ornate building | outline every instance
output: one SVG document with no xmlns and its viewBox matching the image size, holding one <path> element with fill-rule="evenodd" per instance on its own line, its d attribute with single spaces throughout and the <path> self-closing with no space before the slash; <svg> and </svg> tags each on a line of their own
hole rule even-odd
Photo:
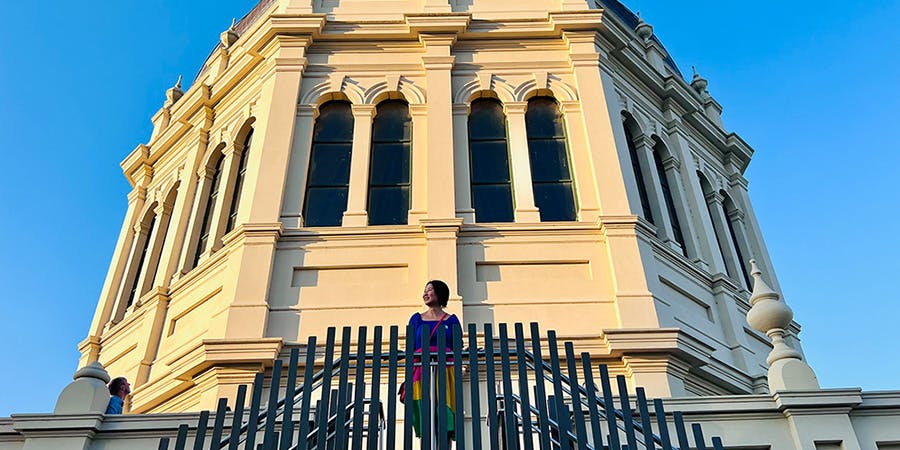
<svg viewBox="0 0 900 450">
<path fill-rule="evenodd" d="M 721 110 L 701 76 L 686 80 L 649 25 L 616 0 L 264 0 L 226 31 L 188 90 L 174 85 L 153 121 L 152 136 L 127 156 L 121 166 L 132 187 L 128 209 L 87 339 L 80 344 L 82 368 L 60 396 L 54 413 L 0 417 L 0 449 L 152 449 L 184 422 L 205 423 L 221 396 L 243 405 L 245 389 L 258 372 L 278 372 L 286 355 L 305 354 L 307 374 L 321 361 L 308 336 L 321 336 L 331 326 L 403 325 L 421 305 L 420 292 L 427 279 L 445 279 L 451 287 L 450 309 L 466 324 L 537 322 L 587 353 L 584 364 L 606 364 L 613 375 L 622 375 L 620 395 L 640 385 L 687 420 L 722 438 L 729 449 L 897 450 L 900 446 L 900 393 L 821 388 L 799 350 L 798 327 L 784 301 L 742 176 L 754 151 L 738 136 L 723 128 Z M 105 416 L 108 373 L 133 381 L 124 416 Z M 266 442 L 272 443 L 279 390 L 269 392 Z M 225 403 L 221 401 L 211 445 L 225 429 Z M 457 418 L 479 428 L 486 419 L 465 409 Z M 252 404 L 259 405 L 264 382 L 260 375 Z M 622 420 L 632 420 L 628 398 L 622 401 Z M 513 395 L 508 369 L 504 375 L 506 401 Z M 189 438 L 187 425 L 178 430 L 180 446 Z M 476 364 L 469 387 L 482 384 Z M 244 417 L 234 413 L 233 432 Z M 647 410 L 639 419 L 649 431 Z"/>
<path fill-rule="evenodd" d="M 738 136 L 723 129 L 720 106 L 711 96 L 702 76 L 687 82 L 650 27 L 615 0 L 440 1 L 436 0 L 265 0 L 225 33 L 188 90 L 174 86 L 153 121 L 152 137 L 129 154 L 121 165 L 134 190 L 128 195 L 128 210 L 87 339 L 80 346 L 83 365 L 94 361 L 133 380 L 132 412 L 188 411 L 211 407 L 288 349 L 334 325 L 402 325 L 420 306 L 420 291 L 426 279 L 445 279 L 453 289 L 450 307 L 466 323 L 540 321 L 543 328 L 554 330 L 658 397 L 764 393 L 769 339 L 746 325 L 749 302 L 749 259 L 756 259 L 774 287 L 779 287 L 742 176 L 754 151 Z M 795 346 L 799 326 L 793 324 L 787 338 Z"/>
</svg>

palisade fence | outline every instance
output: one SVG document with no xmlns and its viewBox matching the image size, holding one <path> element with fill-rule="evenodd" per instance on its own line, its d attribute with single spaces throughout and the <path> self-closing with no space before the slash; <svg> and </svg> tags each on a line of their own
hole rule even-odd
<svg viewBox="0 0 900 450">
<path fill-rule="evenodd" d="M 481 341 L 474 324 L 469 324 L 466 343 L 460 326 L 455 326 L 448 346 L 444 333 L 436 333 L 438 352 L 431 352 L 427 345 L 418 353 L 413 348 L 413 339 L 405 339 L 405 351 L 399 348 L 398 326 L 389 327 L 388 347 L 383 350 L 383 327 L 374 327 L 370 341 L 367 327 L 358 328 L 356 351 L 351 350 L 351 327 L 342 328 L 339 356 L 335 354 L 336 328 L 328 328 L 323 360 L 316 362 L 317 338 L 309 337 L 304 365 L 299 365 L 299 349 L 291 349 L 285 384 L 282 388 L 283 360 L 275 359 L 267 403 L 262 400 L 264 373 L 257 374 L 250 392 L 249 409 L 245 407 L 249 386 L 240 386 L 230 416 L 226 398 L 220 399 L 211 425 L 209 411 L 201 412 L 191 449 L 266 450 L 414 450 L 484 449 L 499 450 L 702 449 L 708 448 L 699 424 L 691 425 L 692 442 L 680 412 L 672 414 L 674 437 L 671 433 L 662 401 L 654 399 L 652 414 L 643 388 L 637 387 L 634 401 L 629 395 L 624 376 L 616 376 L 618 401 L 614 398 L 607 366 L 599 365 L 595 371 L 586 352 L 576 356 L 572 342 L 565 342 L 561 356 L 554 330 L 548 332 L 544 340 L 550 355 L 542 356 L 542 341 L 537 323 L 530 324 L 530 339 L 526 339 L 522 323 L 517 323 L 511 340 L 507 324 L 498 324 L 499 336 L 494 336 L 492 324 L 485 324 Z M 423 365 L 431 370 L 422 370 L 421 440 L 413 436 L 413 410 L 397 400 L 398 385 L 409 375 L 406 405 L 411 405 L 413 368 Z M 446 381 L 453 378 L 456 416 L 448 419 L 448 409 L 434 407 L 447 401 Z M 182 450 L 189 444 L 189 425 L 180 425 L 173 447 Z M 723 449 L 721 438 L 711 439 L 711 448 Z M 170 437 L 159 441 L 159 450 L 170 448 Z M 428 342 L 431 330 L 424 326 L 422 342 Z M 224 435 L 226 418 L 230 418 L 229 436 Z M 448 420 L 453 420 L 455 432 L 448 432 Z"/>
</svg>

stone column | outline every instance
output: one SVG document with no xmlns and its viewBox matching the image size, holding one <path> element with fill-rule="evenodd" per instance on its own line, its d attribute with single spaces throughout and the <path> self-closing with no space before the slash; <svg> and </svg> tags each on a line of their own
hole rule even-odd
<svg viewBox="0 0 900 450">
<path fill-rule="evenodd" d="M 352 105 L 351 109 L 354 117 L 354 126 L 348 199 L 348 204 L 342 220 L 342 225 L 346 227 L 362 227 L 368 225 L 367 206 L 366 202 L 368 193 L 369 169 L 371 154 L 371 140 L 373 121 L 376 110 L 375 105 Z"/>
<path fill-rule="evenodd" d="M 692 238 L 696 244 L 697 254 L 695 261 L 700 267 L 712 273 L 723 273 L 725 269 L 724 261 L 718 249 L 718 244 L 713 233 L 713 226 L 710 216 L 706 211 L 707 207 L 705 197 L 697 173 L 690 164 L 691 169 L 680 173 L 679 182 L 681 187 L 679 191 L 684 193 L 687 207 L 694 211 L 690 223 L 692 227 Z M 671 149 L 678 154 L 679 159 L 683 161 L 693 161 L 688 141 L 678 130 L 670 134 Z"/>
<path fill-rule="evenodd" d="M 472 204 L 470 170 L 470 161 L 468 137 L 468 124 L 469 104 L 453 104 L 453 124 L 454 186 L 456 210 L 456 217 L 462 219 L 464 223 L 471 224 L 475 222 L 475 212 Z"/>
<path fill-rule="evenodd" d="M 650 186 L 645 186 L 652 213 L 656 223 L 658 237 L 674 250 L 680 252 L 680 245 L 673 239 L 672 222 L 667 209 L 659 175 L 656 170 L 653 147 L 655 143 L 649 136 L 638 137 L 636 143 L 640 169 L 645 183 L 649 182 Z"/>
<path fill-rule="evenodd" d="M 241 143 L 232 143 L 223 149 L 224 160 L 219 178 L 218 194 L 214 210 L 212 211 L 213 217 L 209 231 L 209 237 L 206 251 L 203 258 L 207 257 L 222 248 L 222 240 L 227 224 L 234 192 L 237 173 L 243 149 Z"/>
<path fill-rule="evenodd" d="M 205 209 L 209 200 L 210 193 L 213 188 L 212 183 L 215 173 L 215 164 L 211 164 L 207 165 L 208 160 L 203 160 L 197 172 L 197 187 L 193 204 L 193 209 L 187 226 L 181 257 L 179 258 L 178 269 L 174 278 L 177 279 L 191 271 L 194 267 L 194 261 L 200 236 L 200 228 L 203 222 Z"/>
<path fill-rule="evenodd" d="M 596 223 L 599 218 L 600 212 L 598 202 L 596 177 L 592 165 L 590 148 L 587 141 L 583 113 L 580 103 L 576 101 L 565 101 L 559 103 L 567 130 L 568 143 L 570 162 L 577 200 L 578 212 L 578 217 L 580 221 Z"/>
<path fill-rule="evenodd" d="M 205 130 L 201 130 L 199 141 L 191 145 L 185 160 L 190 161 L 179 170 L 179 184 L 165 241 L 163 245 L 164 253 L 161 254 L 156 277 L 163 286 L 168 286 L 176 277 L 181 275 L 178 265 L 179 259 L 184 253 L 188 253 L 185 239 L 190 221 L 198 184 L 196 175 L 197 167 L 207 146 L 208 134 Z"/>
<path fill-rule="evenodd" d="M 121 321 L 128 307 L 127 303 L 131 288 L 135 277 L 141 277 L 141 267 L 139 267 L 141 251 L 147 239 L 149 239 L 152 231 L 149 227 L 142 223 L 138 222 L 133 227 L 133 234 L 131 250 L 129 256 L 128 261 L 123 274 L 122 281 L 119 287 L 117 302 L 110 321 L 107 325 L 111 326 Z M 140 293 L 139 291 L 135 293 L 134 303 L 137 303 Z"/>
<path fill-rule="evenodd" d="M 147 238 L 152 240 L 147 244 L 147 252 L 145 257 L 143 266 L 138 268 L 139 272 L 138 274 L 137 290 L 134 301 L 136 305 L 140 305 L 140 297 L 154 287 L 160 254 L 165 240 L 172 209 L 172 205 L 165 205 L 165 199 L 160 199 L 158 205 L 154 211 L 155 217 L 155 223 Z"/>
<path fill-rule="evenodd" d="M 429 181 L 428 182 L 430 152 L 428 139 L 428 104 L 410 104 L 409 107 L 412 123 L 411 156 L 410 207 L 407 224 L 417 224 L 422 219 L 426 218 L 428 211 Z"/>
<path fill-rule="evenodd" d="M 523 102 L 510 102 L 504 104 L 505 113 L 507 120 L 508 139 L 512 177 L 512 182 L 515 204 L 515 221 L 522 223 L 535 223 L 540 222 L 540 214 L 534 202 L 533 188 L 527 137 L 525 114 L 527 103 Z"/>
<path fill-rule="evenodd" d="M 681 163 L 677 158 L 669 156 L 662 161 L 666 177 L 669 182 L 674 208 L 681 226 L 682 234 L 685 242 L 687 257 L 696 262 L 700 260 L 699 252 L 700 244 L 693 230 L 693 225 L 691 216 L 688 211 L 689 205 L 687 199 L 688 195 L 683 186 L 681 172 Z"/>
<path fill-rule="evenodd" d="M 427 109 L 427 204 L 427 219 L 455 219 L 456 212 L 454 178 L 454 145 L 451 73 L 455 59 L 451 52 L 451 48 L 456 39 L 455 34 L 422 34 L 419 39 L 425 46 L 425 55 L 421 57 L 425 69 L 428 101 L 426 105 Z M 441 0 L 442 8 L 446 7 L 446 12 L 450 12 L 448 0 Z M 426 1 L 426 12 L 431 12 Z"/>
<path fill-rule="evenodd" d="M 736 264 L 738 257 L 731 239 L 727 224 L 727 220 L 722 203 L 724 198 L 720 193 L 716 192 L 706 194 L 705 198 L 709 213 L 721 253 L 724 254 L 724 265 L 727 270 L 727 274 L 739 281 L 739 285 L 744 285 L 742 278 L 740 269 Z"/>
<path fill-rule="evenodd" d="M 287 174 L 286 186 L 281 215 L 281 220 L 287 228 L 298 228 L 304 226 L 306 218 L 302 217 L 311 155 L 311 149 L 314 127 L 318 112 L 315 107 L 308 105 L 298 105 L 289 167 Z"/>
<path fill-rule="evenodd" d="M 735 209 L 727 213 L 727 217 L 733 230 L 742 259 L 738 261 L 738 268 L 744 268 L 749 278 L 749 260 L 756 258 L 755 254 L 749 246 L 745 225 L 745 214 L 739 209 Z M 752 286 L 746 286 L 748 290 L 752 289 Z M 746 282 L 748 280 L 742 280 Z"/>
</svg>

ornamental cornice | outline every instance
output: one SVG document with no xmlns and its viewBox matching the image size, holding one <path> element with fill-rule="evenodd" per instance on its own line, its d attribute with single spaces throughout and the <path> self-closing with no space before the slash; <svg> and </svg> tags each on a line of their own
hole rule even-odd
<svg viewBox="0 0 900 450">
<path fill-rule="evenodd" d="M 410 32 L 417 35 L 438 33 L 455 35 L 464 32 L 471 22 L 472 16 L 468 13 L 437 13 L 435 14 L 404 14 L 404 21 Z"/>
</svg>

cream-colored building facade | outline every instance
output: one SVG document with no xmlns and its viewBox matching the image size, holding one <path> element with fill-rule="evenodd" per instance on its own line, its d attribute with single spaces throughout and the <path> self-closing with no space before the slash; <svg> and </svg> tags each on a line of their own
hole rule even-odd
<svg viewBox="0 0 900 450">
<path fill-rule="evenodd" d="M 334 325 L 403 325 L 421 306 L 421 289 L 428 279 L 443 279 L 452 287 L 450 308 L 464 323 L 539 322 L 544 329 L 553 329 L 652 394 L 661 397 L 764 393 L 768 338 L 746 325 L 749 297 L 748 259 L 756 258 L 773 287 L 778 285 L 742 176 L 753 151 L 740 137 L 723 129 L 719 107 L 700 76 L 686 82 L 650 28 L 617 2 L 571 0 L 483 1 L 266 0 L 226 32 L 190 88 L 173 87 L 154 119 L 152 136 L 121 163 L 132 188 L 124 223 L 87 339 L 81 343 L 82 365 L 95 361 L 132 380 L 131 412 L 177 412 L 209 408 L 286 350 Z M 474 102 L 488 99 L 500 105 L 505 128 L 512 222 L 482 222 L 474 205 L 469 116 Z M 401 223 L 371 226 L 372 174 L 381 168 L 372 126 L 385 102 L 407 106 L 408 197 Z M 533 141 L 526 119 L 537 98 L 553 106 L 562 136 L 562 185 L 571 196 L 574 215 L 563 220 L 545 220 L 550 204 L 565 197 L 540 200 Z M 335 226 L 306 226 L 318 218 L 303 216 L 316 164 L 349 166 L 348 181 L 325 203 L 346 204 Z M 347 162 L 312 157 L 321 108 L 342 103 L 352 125 Z M 799 332 L 792 324 L 789 341 Z"/>
<path fill-rule="evenodd" d="M 733 449 L 900 449 L 900 393 L 820 388 L 799 347 L 799 328 L 785 303 L 749 197 L 745 172 L 754 150 L 722 124 L 721 110 L 700 74 L 687 81 L 649 26 L 616 0 L 264 0 L 227 30 L 189 88 L 176 84 L 153 119 L 153 135 L 126 157 L 121 166 L 131 185 L 127 212 L 87 338 L 79 345 L 82 368 L 60 396 L 54 413 L 0 417 L 0 449 L 153 449 L 182 423 L 197 424 L 197 410 L 211 409 L 290 351 L 332 326 L 403 325 L 420 307 L 425 281 L 443 279 L 452 287 L 449 308 L 466 324 L 538 322 L 618 374 L 657 397 Z M 123 416 L 105 416 L 108 374 L 129 377 L 133 388 Z"/>
</svg>

